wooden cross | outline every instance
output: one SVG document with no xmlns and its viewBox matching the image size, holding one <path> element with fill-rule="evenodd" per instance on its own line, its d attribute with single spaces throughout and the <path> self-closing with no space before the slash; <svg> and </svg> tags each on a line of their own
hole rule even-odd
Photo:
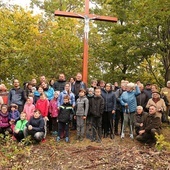
<svg viewBox="0 0 170 170">
<path fill-rule="evenodd" d="M 92 20 L 106 21 L 111 22 L 117 22 L 118 19 L 115 17 L 104 16 L 100 16 L 93 14 L 89 14 L 89 0 L 85 0 L 85 12 L 81 14 L 74 13 L 72 12 L 56 11 L 55 12 L 55 16 L 69 17 L 73 18 L 77 18 L 84 19 L 85 24 L 84 29 L 84 45 L 83 62 L 83 80 L 86 84 L 87 83 L 88 71 L 88 41 L 89 25 L 89 21 Z"/>
</svg>

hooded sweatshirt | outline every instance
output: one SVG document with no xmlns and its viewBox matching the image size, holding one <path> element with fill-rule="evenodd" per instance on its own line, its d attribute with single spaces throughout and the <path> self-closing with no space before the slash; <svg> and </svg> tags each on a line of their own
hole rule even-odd
<svg viewBox="0 0 170 170">
<path fill-rule="evenodd" d="M 35 110 L 35 106 L 33 104 L 33 99 L 34 98 L 30 97 L 30 103 L 28 103 L 26 102 L 24 106 L 23 112 L 27 113 L 26 114 L 27 120 L 30 120 L 30 117 L 33 116 L 34 110 Z"/>
</svg>

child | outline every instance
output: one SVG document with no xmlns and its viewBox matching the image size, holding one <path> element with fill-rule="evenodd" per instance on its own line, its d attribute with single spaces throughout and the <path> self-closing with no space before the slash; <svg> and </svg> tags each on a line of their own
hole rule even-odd
<svg viewBox="0 0 170 170">
<path fill-rule="evenodd" d="M 45 125 L 45 132 L 44 139 L 45 139 L 47 132 L 47 122 L 49 119 L 48 118 L 48 114 L 49 102 L 45 94 L 46 93 L 41 93 L 40 96 L 41 97 L 37 100 L 36 105 L 37 106 L 35 106 L 37 110 L 39 110 L 41 114 L 44 119 Z"/>
<path fill-rule="evenodd" d="M 37 100 L 40 98 L 40 94 L 44 92 L 43 88 L 44 87 L 40 86 L 37 88 L 38 89 L 34 91 L 34 99 L 33 97 L 34 102 L 32 103 L 36 104 Z"/>
<path fill-rule="evenodd" d="M 64 101 L 63 106 L 62 104 L 59 108 L 60 110 L 59 109 L 58 122 L 58 133 L 57 142 L 61 141 L 60 140 L 61 134 L 63 129 L 64 129 L 65 135 L 66 136 L 65 141 L 68 142 L 69 142 L 69 128 L 70 116 L 73 112 L 73 110 L 72 105 L 68 102 L 70 101 L 70 97 L 67 95 L 64 96 Z"/>
<path fill-rule="evenodd" d="M 26 114 L 26 119 L 29 120 L 30 120 L 30 117 L 32 117 L 35 109 L 35 106 L 33 104 L 33 98 L 32 97 L 28 97 L 26 102 L 24 106 L 23 112 L 27 113 Z"/>
<path fill-rule="evenodd" d="M 17 121 L 14 131 L 13 136 L 14 134 L 14 136 L 17 140 L 19 142 L 24 138 L 24 134 L 23 131 L 26 126 L 27 121 L 26 118 L 26 113 L 22 112 L 20 115 L 20 120 Z"/>
<path fill-rule="evenodd" d="M 58 110 L 58 101 L 57 103 L 58 97 L 60 92 L 59 91 L 55 91 L 54 96 L 54 98 L 50 101 L 49 106 L 49 112 L 51 117 L 52 123 L 52 135 L 57 135 L 57 124 Z"/>
<path fill-rule="evenodd" d="M 10 107 L 9 118 L 9 122 L 11 126 L 12 130 L 14 130 L 14 127 L 16 123 L 20 118 L 20 114 L 18 110 L 18 106 L 15 104 L 11 104 Z"/>
<path fill-rule="evenodd" d="M 86 137 L 89 139 L 91 139 L 92 135 L 92 116 L 90 112 L 91 109 L 90 108 L 91 107 L 90 102 L 94 97 L 94 88 L 89 88 L 88 91 L 87 97 L 89 101 L 89 105 L 89 109 L 86 121 Z"/>
<path fill-rule="evenodd" d="M 7 105 L 3 104 L 1 105 L 0 118 L 0 133 L 4 134 L 5 136 L 6 132 L 7 132 L 11 134 L 12 134 L 12 129 L 10 128 L 9 119 L 8 118 L 9 114 Z"/>
<path fill-rule="evenodd" d="M 89 111 L 92 116 L 92 124 L 93 128 L 92 137 L 91 141 L 93 141 L 91 142 L 96 141 L 98 143 L 102 142 L 101 141 L 102 131 L 102 116 L 104 109 L 104 100 L 101 95 L 101 89 L 96 87 L 95 92 L 95 94 L 93 98 L 89 101 L 90 109 Z"/>
<path fill-rule="evenodd" d="M 48 119 L 47 115 L 48 117 L 48 112 L 49 102 L 47 98 L 46 97 L 45 93 L 41 93 L 40 96 L 40 97 L 37 101 L 35 107 L 35 108 L 41 112 L 42 116 L 45 120 L 49 120 Z"/>
<path fill-rule="evenodd" d="M 41 112 L 39 110 L 36 110 L 35 109 L 34 114 L 27 123 L 26 126 L 26 128 L 24 130 L 24 135 L 26 138 L 29 134 L 30 135 L 38 142 L 39 142 L 44 138 L 45 132 L 44 126 L 45 126 L 44 120 L 41 115 Z"/>
<path fill-rule="evenodd" d="M 77 125 L 77 138 L 75 139 L 82 141 L 84 137 L 85 128 L 84 130 L 85 124 L 85 119 L 86 119 L 89 107 L 89 102 L 86 96 L 85 97 L 86 91 L 84 89 L 80 89 L 79 92 L 79 98 L 77 99 L 76 110 L 76 115 L 75 117 Z"/>
</svg>

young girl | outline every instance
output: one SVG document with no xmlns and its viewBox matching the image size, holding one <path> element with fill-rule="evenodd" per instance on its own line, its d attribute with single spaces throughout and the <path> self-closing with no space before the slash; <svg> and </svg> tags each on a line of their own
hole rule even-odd
<svg viewBox="0 0 170 170">
<path fill-rule="evenodd" d="M 45 93 L 41 93 L 40 96 L 40 97 L 37 101 L 35 107 L 35 108 L 41 112 L 42 116 L 45 120 L 49 120 L 48 119 L 47 115 L 48 117 L 48 112 L 49 102 L 47 98 L 46 97 Z"/>
<path fill-rule="evenodd" d="M 18 120 L 14 129 L 14 133 L 13 134 L 14 136 L 17 140 L 19 143 L 24 137 L 24 132 L 23 134 L 24 129 L 26 126 L 27 121 L 26 118 L 26 113 L 22 112 L 20 115 L 20 119 L 19 122 Z"/>
<path fill-rule="evenodd" d="M 45 94 L 46 93 L 41 93 L 40 95 L 40 99 L 37 100 L 36 105 L 37 106 L 35 106 L 37 110 L 39 110 L 41 114 L 44 119 L 45 123 L 45 132 L 44 139 L 45 139 L 47 132 L 47 122 L 49 119 L 48 118 L 48 114 L 49 102 Z"/>
<path fill-rule="evenodd" d="M 18 106 L 15 104 L 11 104 L 10 107 L 9 118 L 9 122 L 11 126 L 11 127 L 13 130 L 16 123 L 20 118 L 20 114 L 18 110 Z"/>
<path fill-rule="evenodd" d="M 30 117 L 33 116 L 35 108 L 34 104 L 33 103 L 33 98 L 32 97 L 28 97 L 26 102 L 24 106 L 23 112 L 27 113 L 26 114 L 26 119 L 29 120 L 30 120 Z"/>
<path fill-rule="evenodd" d="M 57 128 L 58 130 L 57 125 L 58 109 L 58 105 L 57 102 L 58 96 L 60 92 L 58 91 L 57 90 L 54 94 L 54 98 L 50 101 L 49 108 L 49 112 L 51 117 L 52 123 L 52 135 L 57 135 Z"/>
<path fill-rule="evenodd" d="M 0 118 L 0 133 L 4 134 L 5 136 L 6 132 L 11 133 L 12 133 L 12 129 L 10 128 L 9 119 L 8 118 L 9 114 L 7 105 L 3 104 L 1 105 Z"/>
</svg>

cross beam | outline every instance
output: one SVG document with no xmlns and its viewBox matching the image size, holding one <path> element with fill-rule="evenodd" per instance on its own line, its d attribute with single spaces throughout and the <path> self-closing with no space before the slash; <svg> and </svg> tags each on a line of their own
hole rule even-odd
<svg viewBox="0 0 170 170">
<path fill-rule="evenodd" d="M 79 13 L 79 14 L 71 12 L 57 11 L 55 11 L 55 16 L 67 17 L 74 18 L 84 19 L 85 23 L 84 30 L 84 45 L 83 62 L 83 80 L 86 84 L 87 83 L 88 71 L 88 39 L 89 29 L 90 31 L 89 26 L 89 21 L 91 20 L 95 20 L 111 22 L 117 22 L 118 19 L 115 17 L 103 16 L 99 16 L 94 14 L 90 14 L 89 11 L 89 0 L 85 0 L 85 12 L 83 13 Z"/>
<path fill-rule="evenodd" d="M 87 14 L 83 13 L 78 14 L 71 12 L 57 11 L 55 11 L 55 15 L 57 16 L 61 16 L 64 17 L 64 16 L 72 18 L 77 18 L 84 19 L 84 18 L 80 16 L 84 16 Z M 106 21 L 111 22 L 117 22 L 117 18 L 115 17 L 104 16 L 100 16 L 93 14 L 88 14 L 88 17 L 92 20 Z"/>
</svg>

